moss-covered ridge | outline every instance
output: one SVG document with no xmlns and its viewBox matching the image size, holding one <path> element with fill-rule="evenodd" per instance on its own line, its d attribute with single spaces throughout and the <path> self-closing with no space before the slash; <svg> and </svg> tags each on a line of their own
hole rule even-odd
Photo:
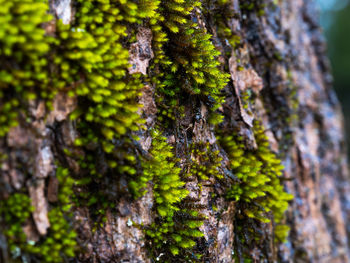
<svg viewBox="0 0 350 263">
<path fill-rule="evenodd" d="M 48 9 L 48 5 L 45 1 L 35 0 L 24 1 L 16 0 L 10 1 L 2 0 L 0 3 L 1 7 L 0 14 L 0 54 L 1 58 L 0 77 L 0 137 L 6 135 L 10 128 L 16 126 L 18 122 L 17 118 L 19 109 L 23 107 L 27 100 L 34 99 L 38 96 L 45 97 L 53 97 L 52 92 L 46 92 L 48 86 L 50 81 L 47 69 L 51 38 L 46 36 L 42 24 L 51 20 L 51 16 L 47 14 Z"/>
<path fill-rule="evenodd" d="M 157 97 L 158 106 L 160 109 L 160 120 L 162 123 L 164 118 L 182 117 L 181 98 L 186 94 L 196 97 L 205 102 L 212 111 L 218 108 L 224 99 L 221 93 L 228 81 L 229 75 L 222 71 L 218 59 L 220 52 L 216 49 L 211 40 L 212 36 L 207 32 L 203 25 L 199 23 L 197 15 L 202 6 L 201 1 L 195 0 L 175 0 L 171 1 L 161 1 L 159 8 L 159 14 L 154 21 L 155 25 L 151 27 L 155 34 L 153 45 L 155 50 L 154 71 L 156 76 L 152 79 L 157 85 L 158 92 Z"/>
<path fill-rule="evenodd" d="M 58 202 L 52 205 L 51 209 L 48 214 L 50 225 L 47 235 L 41 238 L 36 242 L 32 240 L 28 240 L 26 235 L 23 231 L 23 226 L 29 222 L 31 214 L 35 209 L 31 206 L 31 201 L 27 194 L 23 193 L 14 193 L 7 199 L 0 202 L 0 220 L 6 227 L 3 232 L 7 238 L 9 249 L 13 259 L 17 260 L 19 258 L 29 261 L 35 259 L 41 262 L 56 263 L 63 262 L 64 258 L 69 257 L 73 257 L 78 248 L 76 238 L 77 235 L 68 220 L 71 216 L 70 211 L 73 194 L 72 186 L 74 181 L 69 175 L 69 170 L 58 167 L 56 173 L 59 183 L 60 190 L 58 194 Z"/>
<path fill-rule="evenodd" d="M 161 135 L 159 131 L 153 129 L 152 134 L 153 141 L 150 153 L 153 158 L 151 161 L 143 163 L 144 171 L 144 175 L 140 177 L 143 182 L 148 181 L 152 181 L 152 190 L 154 195 L 156 216 L 155 222 L 145 228 L 146 235 L 149 239 L 150 244 L 149 248 L 154 259 L 163 254 L 162 262 L 172 262 L 178 258 L 183 258 L 189 260 L 195 260 L 200 258 L 200 255 L 193 255 L 191 250 L 196 244 L 196 239 L 204 235 L 198 229 L 203 223 L 203 217 L 199 212 L 187 205 L 191 201 L 186 199 L 189 193 L 184 187 L 185 183 L 181 180 L 180 176 L 181 168 L 177 167 L 177 161 L 172 151 L 172 147 L 167 143 L 166 138 Z"/>
<path fill-rule="evenodd" d="M 242 138 L 236 135 L 220 136 L 220 144 L 224 148 L 230 159 L 231 168 L 238 181 L 231 186 L 227 193 L 227 198 L 233 200 L 246 203 L 251 205 L 245 207 L 243 213 L 248 217 L 257 219 L 265 223 L 270 222 L 271 218 L 278 224 L 282 221 L 284 213 L 288 206 L 288 202 L 294 197 L 285 191 L 281 182 L 280 178 L 282 174 L 283 167 L 281 162 L 269 147 L 269 143 L 263 127 L 259 121 L 254 121 L 254 135 L 257 145 L 257 150 L 248 150 L 245 146 Z"/>
<path fill-rule="evenodd" d="M 135 147 L 136 136 L 131 133 L 140 129 L 144 122 L 138 112 L 141 106 L 137 101 L 144 81 L 150 81 L 139 74 L 128 74 L 129 58 L 128 47 L 135 39 L 135 33 L 140 25 L 150 27 L 153 32 L 153 45 L 155 56 L 150 72 L 151 80 L 157 87 L 156 95 L 161 114 L 172 117 L 177 111 L 183 114 L 181 102 L 187 94 L 205 104 L 213 112 L 225 101 L 221 93 L 227 83 L 229 75 L 222 70 L 218 58 L 220 54 L 212 43 L 211 37 L 199 19 L 198 11 L 203 7 L 200 0 L 174 0 L 168 1 L 134 0 L 78 0 L 75 4 L 76 15 L 71 25 L 65 25 L 56 20 L 56 29 L 49 37 L 42 28 L 43 24 L 50 21 L 47 2 L 38 0 L 18 1 L 0 1 L 5 11 L 0 11 L 4 26 L 0 28 L 0 54 L 5 62 L 0 67 L 0 137 L 4 137 L 11 127 L 17 125 L 18 112 L 26 114 L 28 101 L 38 98 L 44 100 L 49 108 L 55 94 L 60 90 L 78 98 L 78 107 L 69 117 L 77 124 L 79 136 L 74 145 L 85 153 L 78 161 L 83 175 L 74 175 L 67 168 L 59 167 L 56 172 L 60 187 L 57 204 L 50 204 L 49 218 L 51 225 L 48 235 L 35 244 L 26 240 L 22 227 L 29 218 L 32 211 L 29 197 L 25 192 L 12 194 L 7 200 L 3 200 L 0 212 L 2 220 L 10 229 L 5 232 L 11 251 L 20 251 L 24 256 L 36 258 L 44 262 L 62 262 L 63 258 L 75 256 L 77 245 L 70 221 L 74 182 L 73 178 L 87 190 L 76 197 L 80 205 L 92 206 L 98 212 L 104 210 L 115 197 L 107 188 L 122 176 L 127 176 L 131 193 L 137 198 L 142 197 L 150 186 L 154 197 L 155 222 L 144 228 L 152 257 L 167 262 L 181 260 L 189 262 L 200 261 L 202 255 L 194 250 L 197 240 L 203 236 L 199 228 L 203 223 L 204 219 L 194 199 L 189 199 L 184 180 L 188 175 L 197 177 L 199 182 L 211 178 L 223 179 L 219 169 L 222 161 L 217 150 L 205 142 L 192 144 L 189 149 L 191 153 L 189 169 L 182 171 L 170 145 L 157 129 L 151 132 L 152 144 L 150 151 L 151 158 L 144 158 Z M 241 139 L 235 135 L 223 137 L 219 142 L 230 158 L 231 169 L 238 179 L 238 183 L 232 185 L 227 192 L 227 199 L 246 203 L 244 215 L 267 223 L 272 218 L 280 224 L 291 196 L 285 192 L 279 178 L 283 169 L 276 155 L 271 151 L 263 129 L 257 121 L 254 125 L 254 133 L 258 148 L 254 150 L 247 150 Z M 230 39 L 232 47 L 239 41 L 224 27 L 221 34 Z M 278 225 L 275 233 L 281 240 L 286 232 L 285 225 Z M 107 162 L 108 168 L 102 172 L 98 165 L 101 158 Z M 211 123 L 217 123 L 222 119 L 211 111 L 213 117 Z M 89 189 L 96 188 L 98 193 L 90 193 Z M 72 154 L 68 149 L 65 154 L 72 158 Z M 163 119 L 159 117 L 159 124 L 164 124 Z M 218 1 L 224 5 L 228 1 Z"/>
</svg>

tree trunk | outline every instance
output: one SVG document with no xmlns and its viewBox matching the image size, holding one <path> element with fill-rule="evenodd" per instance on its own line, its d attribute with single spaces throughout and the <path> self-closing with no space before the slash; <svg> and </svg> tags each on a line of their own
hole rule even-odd
<svg viewBox="0 0 350 263">
<path fill-rule="evenodd" d="M 346 223 L 350 218 L 349 180 L 340 105 L 332 88 L 332 79 L 314 4 L 311 0 L 264 0 L 104 1 L 52 0 L 48 2 L 31 0 L 27 5 L 19 1 L 0 1 L 7 11 L 1 14 L 5 29 L 0 32 L 0 125 L 0 158 L 1 162 L 0 193 L 0 262 L 12 262 L 350 262 L 348 236 L 350 231 Z M 20 35 L 26 37 L 25 45 L 19 41 Z M 51 16 L 45 19 L 46 5 Z M 43 57 L 48 63 L 38 63 Z M 279 159 L 284 167 L 282 174 Z M 23 73 L 32 72 L 29 77 Z"/>
</svg>

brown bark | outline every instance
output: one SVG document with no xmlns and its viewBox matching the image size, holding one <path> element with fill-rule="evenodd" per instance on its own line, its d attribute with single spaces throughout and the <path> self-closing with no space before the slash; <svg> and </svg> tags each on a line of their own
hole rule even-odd
<svg viewBox="0 0 350 263">
<path fill-rule="evenodd" d="M 242 45 L 230 54 L 221 56 L 219 60 L 229 68 L 231 80 L 225 91 L 227 97 L 222 109 L 226 118 L 222 127 L 233 126 L 239 127 L 239 132 L 245 136 L 248 146 L 254 147 L 254 141 L 251 137 L 252 118 L 249 112 L 254 110 L 261 119 L 267 131 L 272 149 L 281 155 L 285 169 L 283 177 L 286 189 L 295 196 L 288 209 L 286 222 L 292 228 L 286 244 L 274 245 L 271 224 L 246 225 L 260 230 L 264 238 L 250 247 L 240 248 L 246 252 L 257 262 L 349 262 L 350 255 L 347 222 L 350 218 L 350 189 L 343 131 L 343 120 L 338 101 L 332 87 L 332 81 L 325 52 L 325 44 L 315 18 L 316 14 L 312 0 L 286 0 L 274 5 L 270 0 L 259 1 L 266 13 L 262 16 L 242 10 L 239 6 L 243 1 L 231 0 L 231 8 L 235 15 L 226 21 L 234 33 L 241 37 Z M 46 117 L 45 108 L 39 100 L 28 109 L 30 122 L 22 118 L 18 127 L 12 129 L 0 143 L 0 149 L 9 155 L 1 167 L 0 190 L 2 198 L 23 187 L 27 187 L 36 209 L 26 231 L 33 241 L 41 235 L 45 235 L 49 224 L 47 216 L 47 203 L 57 199 L 57 181 L 55 177 L 55 159 L 63 160 L 73 170 L 79 173 L 79 168 L 73 159 L 63 156 L 62 152 L 65 147 L 72 147 L 77 134 L 74 124 L 68 117 L 77 102 L 60 93 L 56 98 L 53 111 Z M 74 220 L 81 244 L 86 248 L 73 262 L 151 262 L 146 247 L 143 230 L 131 225 L 130 221 L 146 225 L 154 221 L 152 194 L 150 190 L 142 199 L 134 201 L 129 194 L 125 194 L 125 178 L 121 178 L 115 189 L 115 207 L 107 212 L 107 222 L 93 231 L 94 220 L 86 207 L 74 207 Z M 204 205 L 201 212 L 207 217 L 201 229 L 205 235 L 198 247 L 204 247 L 204 262 L 235 262 L 232 257 L 238 224 L 243 224 L 239 219 L 239 207 L 224 198 L 225 186 L 213 178 L 202 186 L 198 203 Z M 208 141 L 221 151 L 223 165 L 227 167 L 227 155 L 217 144 L 214 131 L 205 118 L 208 110 L 205 104 L 191 97 L 184 103 L 186 117 L 177 120 L 177 129 L 166 131 L 169 142 L 175 147 L 177 155 L 184 162 L 184 153 L 188 136 L 193 141 Z M 141 27 L 137 40 L 129 52 L 140 73 L 145 73 L 154 53 L 147 58 L 137 52 L 139 46 L 150 46 L 149 29 Z M 143 113 L 146 117 L 146 127 L 154 127 L 156 111 L 154 96 L 155 87 L 149 84 L 144 87 L 140 101 L 144 104 Z M 213 11 L 200 14 L 200 18 L 207 29 L 213 35 L 214 43 L 223 54 L 227 54 L 226 42 L 218 36 Z M 250 87 L 262 95 L 256 100 L 256 109 L 244 108 L 238 95 Z M 69 1 L 52 1 L 51 11 L 58 16 L 74 14 Z M 199 192 L 196 180 L 187 181 L 186 187 L 190 192 L 190 196 L 197 197 Z M 151 137 L 143 131 L 139 145 L 147 152 L 150 146 Z M 3 238 L 0 233 L 0 247 L 3 251 L 3 262 L 7 262 Z M 202 118 L 193 117 L 199 112 Z M 237 68 L 244 64 L 243 71 Z M 213 210 L 214 204 L 219 210 Z M 291 94 L 294 88 L 296 95 Z"/>
</svg>

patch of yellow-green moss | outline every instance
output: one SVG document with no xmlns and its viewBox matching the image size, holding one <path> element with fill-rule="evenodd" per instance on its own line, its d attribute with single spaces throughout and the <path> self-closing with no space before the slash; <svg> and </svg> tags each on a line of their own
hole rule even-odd
<svg viewBox="0 0 350 263">
<path fill-rule="evenodd" d="M 222 121 L 222 117 L 216 110 L 225 101 L 221 93 L 230 77 L 222 70 L 219 61 L 220 54 L 212 42 L 212 37 L 198 20 L 197 12 L 202 9 L 200 0 L 141 1 L 121 0 L 77 0 L 75 7 L 75 18 L 71 25 L 65 25 L 58 19 L 53 38 L 46 35 L 42 25 L 50 20 L 47 2 L 39 0 L 9 1 L 1 0 L 0 54 L 6 62 L 0 67 L 0 137 L 4 136 L 12 126 L 16 126 L 18 112 L 27 101 L 37 98 L 44 99 L 48 107 L 58 89 L 78 98 L 78 108 L 69 116 L 77 125 L 79 133 L 74 145 L 86 153 L 77 159 L 84 174 L 73 179 L 67 169 L 59 167 L 56 174 L 60 187 L 57 204 L 52 204 L 48 215 L 51 225 L 48 235 L 36 244 L 27 241 L 21 228 L 29 218 L 32 211 L 28 195 L 17 193 L 2 202 L 11 209 L 0 208 L 1 216 L 10 229 L 5 234 L 8 238 L 11 250 L 19 248 L 22 253 L 36 256 L 43 262 L 61 262 L 64 257 L 73 257 L 76 249 L 75 233 L 67 219 L 72 205 L 74 180 L 86 189 L 73 199 L 95 209 L 102 216 L 113 197 L 107 187 L 115 182 L 113 178 L 126 175 L 129 179 L 129 188 L 136 198 L 145 194 L 148 187 L 152 188 L 154 199 L 155 222 L 144 228 L 153 258 L 165 263 L 180 260 L 191 262 L 200 260 L 201 256 L 193 250 L 197 240 L 203 236 L 199 229 L 204 219 L 194 201 L 189 198 L 180 175 L 188 173 L 202 180 L 208 180 L 210 176 L 222 179 L 219 167 L 222 161 L 217 150 L 213 152 L 208 143 L 192 144 L 189 170 L 184 172 L 178 166 L 178 162 L 171 147 L 157 129 L 152 132 L 151 159 L 146 159 L 136 153 L 137 137 L 130 134 L 142 128 L 144 121 L 138 112 L 141 107 L 137 101 L 145 79 L 139 74 L 129 74 L 129 44 L 135 41 L 135 33 L 140 25 L 150 27 L 153 34 L 154 61 L 150 69 L 151 80 L 156 86 L 156 101 L 160 109 L 158 121 L 165 123 L 165 118 L 176 119 L 184 116 L 184 108 L 180 101 L 189 96 L 205 103 L 211 111 L 209 121 L 213 126 Z M 226 193 L 229 199 L 249 204 L 244 211 L 246 216 L 266 222 L 270 220 L 268 213 L 272 213 L 275 222 L 280 222 L 291 196 L 284 191 L 280 181 L 282 166 L 276 156 L 270 149 L 262 127 L 255 122 L 254 133 L 258 146 L 257 150 L 247 150 L 240 138 L 236 136 L 221 137 L 220 142 L 230 158 L 231 167 L 238 180 Z M 222 18 L 218 17 L 219 24 L 218 35 L 226 38 L 233 48 L 240 44 L 240 38 L 232 33 Z M 275 232 L 277 239 L 283 239 L 286 232 L 286 225 L 276 225 Z M 256 8 L 249 3 L 242 4 L 242 9 L 249 10 Z M 99 165 L 102 159 L 108 166 L 102 173 Z M 218 4 L 224 8 L 228 1 L 220 0 Z M 72 157 L 68 149 L 65 154 Z M 98 190 L 91 194 L 90 189 Z"/>
<path fill-rule="evenodd" d="M 187 197 L 189 192 L 184 188 L 185 182 L 182 181 L 180 176 L 181 168 L 177 167 L 177 160 L 174 155 L 171 147 L 158 130 L 152 130 L 152 147 L 149 151 L 153 159 L 143 162 L 143 175 L 139 177 L 139 180 L 131 182 L 130 186 L 135 194 L 138 196 L 145 193 L 148 182 L 152 187 L 152 191 L 154 198 L 154 208 L 156 215 L 155 222 L 148 226 L 144 226 L 145 232 L 149 242 L 149 248 L 152 258 L 161 260 L 161 262 L 172 262 L 177 258 L 181 258 L 187 260 L 195 260 L 200 258 L 200 255 L 195 255 L 190 251 L 196 244 L 196 239 L 204 236 L 198 228 L 203 224 L 204 217 L 196 209 L 192 209 L 197 205 L 188 205 L 192 202 Z"/>
<path fill-rule="evenodd" d="M 223 175 L 221 173 L 219 169 L 221 167 L 221 163 L 222 159 L 219 155 L 219 150 L 214 150 L 212 146 L 207 142 L 197 142 L 199 143 L 194 143 L 190 145 L 190 152 L 191 158 L 190 156 L 189 170 L 187 174 L 189 176 L 197 176 L 201 180 L 209 180 L 209 178 L 214 177 L 218 179 L 223 179 Z"/>
<path fill-rule="evenodd" d="M 36 242 L 28 239 L 23 230 L 24 225 L 29 223 L 29 220 L 34 209 L 31 205 L 31 201 L 27 194 L 21 193 L 15 193 L 9 196 L 9 198 L 0 202 L 0 217 L 5 229 L 4 231 L 12 258 L 15 259 L 18 257 L 25 258 L 30 261 L 33 257 L 41 261 L 39 262 L 56 263 L 63 262 L 65 258 L 73 258 L 77 249 L 76 233 L 72 228 L 71 224 L 68 220 L 71 216 L 70 214 L 73 192 L 72 188 L 74 181 L 69 175 L 68 170 L 60 167 L 56 170 L 56 175 L 59 182 L 59 187 L 58 200 L 57 204 L 53 204 L 48 214 L 50 225 L 47 235 Z"/>
<path fill-rule="evenodd" d="M 181 105 L 178 99 L 185 94 L 196 96 L 205 102 L 212 111 L 218 108 L 223 101 L 222 91 L 229 79 L 229 75 L 223 72 L 220 68 L 220 63 L 218 59 L 220 52 L 216 49 L 211 40 L 211 35 L 196 21 L 196 12 L 201 9 L 201 2 L 197 0 L 186 0 L 174 1 L 161 1 L 159 7 L 160 14 L 154 21 L 155 38 L 153 42 L 155 50 L 155 62 L 159 64 L 153 65 L 155 76 L 152 80 L 157 84 L 158 96 L 156 97 L 159 109 L 160 107 L 159 121 L 164 122 L 164 118 L 172 117 L 179 112 Z M 178 118 L 182 117 L 181 113 L 174 116 Z"/>
<path fill-rule="evenodd" d="M 234 135 L 222 135 L 220 138 L 220 143 L 227 153 L 230 159 L 231 168 L 234 174 L 237 178 L 237 182 L 230 187 L 227 193 L 227 198 L 239 202 L 243 202 L 251 205 L 245 207 L 243 213 L 248 217 L 257 219 L 263 222 L 270 222 L 271 218 L 269 215 L 272 214 L 273 221 L 278 224 L 282 221 L 284 213 L 288 206 L 288 202 L 294 197 L 285 191 L 281 179 L 283 168 L 281 161 L 277 158 L 276 154 L 271 151 L 267 137 L 264 132 L 263 126 L 257 121 L 255 121 L 253 130 L 257 146 L 257 150 L 250 150 L 246 148 L 241 137 Z"/>
<path fill-rule="evenodd" d="M 48 55 L 52 38 L 46 36 L 42 24 L 51 20 L 51 16 L 47 14 L 48 8 L 47 2 L 39 0 L 30 0 L 26 1 L 14 0 L 12 1 L 0 0 L 0 54 L 1 58 L 0 75 L 0 137 L 6 135 L 10 128 L 16 126 L 18 123 L 17 117 L 19 112 L 28 101 L 40 97 L 52 97 L 55 91 L 45 92 L 50 84 L 50 80 L 48 76 Z"/>
<path fill-rule="evenodd" d="M 59 43 L 60 55 L 55 57 L 55 63 L 59 68 L 57 81 L 67 88 L 68 95 L 78 97 L 78 107 L 70 116 L 71 120 L 76 120 L 79 136 L 75 141 L 75 146 L 84 150 L 85 154 L 77 160 L 83 172 L 83 176 L 76 176 L 84 190 L 79 194 L 78 199 L 80 203 L 89 206 L 95 215 L 103 220 L 106 208 L 110 207 L 115 196 L 111 194 L 113 186 L 118 183 L 119 176 L 126 176 L 133 181 L 141 171 L 140 162 L 136 147 L 138 138 L 132 133 L 142 128 L 144 122 L 139 111 L 142 106 L 137 102 L 140 95 L 144 79 L 140 74 L 129 74 L 129 51 L 130 43 L 136 41 L 135 34 L 138 26 L 157 15 L 156 10 L 158 6 L 157 1 L 133 1 L 127 0 L 111 1 L 107 0 L 93 1 L 85 1 L 79 0 L 75 7 L 76 12 L 73 24 L 65 25 L 58 23 L 57 28 Z M 102 172 L 99 168 L 102 160 L 109 165 Z"/>
</svg>

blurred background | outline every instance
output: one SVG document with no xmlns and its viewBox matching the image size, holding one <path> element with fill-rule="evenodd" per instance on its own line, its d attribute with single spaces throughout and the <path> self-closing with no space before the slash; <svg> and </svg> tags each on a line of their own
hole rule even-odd
<svg viewBox="0 0 350 263">
<path fill-rule="evenodd" d="M 347 143 L 348 147 L 348 155 L 350 152 L 350 79 L 350 0 L 317 0 L 321 12 L 320 19 L 320 23 L 323 28 L 328 44 L 328 54 L 331 61 L 334 80 L 334 86 L 341 102 L 346 122 Z"/>
</svg>

